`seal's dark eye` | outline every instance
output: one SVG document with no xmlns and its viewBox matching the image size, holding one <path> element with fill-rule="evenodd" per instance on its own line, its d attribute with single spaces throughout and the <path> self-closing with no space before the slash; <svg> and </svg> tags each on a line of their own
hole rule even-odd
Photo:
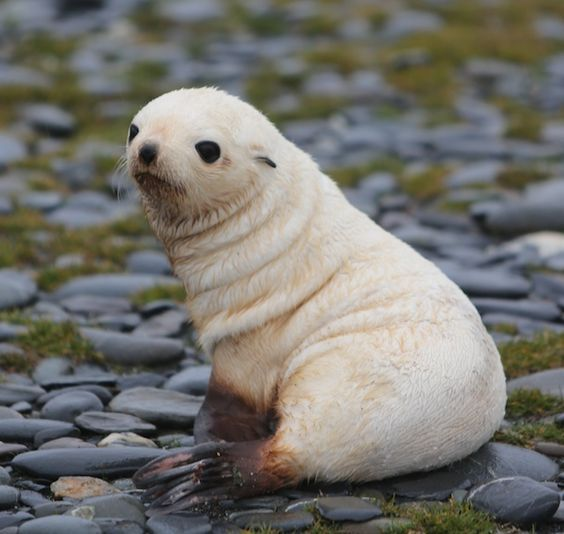
<svg viewBox="0 0 564 534">
<path fill-rule="evenodd" d="M 212 141 L 201 141 L 195 145 L 196 150 L 202 159 L 207 163 L 212 163 L 218 160 L 220 156 L 220 148 L 218 144 Z"/>
<path fill-rule="evenodd" d="M 139 129 L 136 125 L 132 124 L 131 124 L 129 129 L 129 133 L 128 142 L 130 143 L 136 136 L 139 133 Z"/>
</svg>

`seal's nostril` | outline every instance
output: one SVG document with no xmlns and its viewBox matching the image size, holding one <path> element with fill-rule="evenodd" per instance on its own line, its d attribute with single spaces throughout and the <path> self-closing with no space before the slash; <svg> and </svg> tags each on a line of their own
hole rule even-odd
<svg viewBox="0 0 564 534">
<path fill-rule="evenodd" d="M 156 145 L 148 143 L 141 146 L 139 152 L 139 156 L 147 165 L 154 161 L 157 155 L 158 150 Z"/>
</svg>

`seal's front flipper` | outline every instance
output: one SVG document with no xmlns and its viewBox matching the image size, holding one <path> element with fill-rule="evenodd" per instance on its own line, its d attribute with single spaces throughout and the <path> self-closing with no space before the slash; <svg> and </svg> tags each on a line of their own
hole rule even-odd
<svg viewBox="0 0 564 534">
<path fill-rule="evenodd" d="M 259 440 L 235 443 L 223 442 L 209 442 L 187 449 L 183 449 L 161 458 L 157 458 L 136 472 L 133 479 L 137 487 L 146 490 L 142 499 L 151 503 L 149 515 L 169 513 L 205 503 L 209 503 L 227 499 L 236 499 L 271 492 L 288 485 L 295 483 L 298 479 L 289 467 L 280 464 L 280 458 L 272 449 L 273 440 Z M 276 464 L 269 461 L 274 457 Z"/>
</svg>

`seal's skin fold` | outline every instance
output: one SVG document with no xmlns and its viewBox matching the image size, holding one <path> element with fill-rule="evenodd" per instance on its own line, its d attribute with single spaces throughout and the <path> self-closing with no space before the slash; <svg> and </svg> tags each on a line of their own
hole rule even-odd
<svg viewBox="0 0 564 534">
<path fill-rule="evenodd" d="M 128 170 L 137 184 L 148 221 L 165 248 L 175 272 L 185 285 L 187 309 L 202 346 L 214 362 L 209 392 L 196 426 L 197 441 L 216 440 L 247 443 L 254 456 L 253 467 L 268 475 L 265 482 L 255 482 L 255 494 L 306 479 L 365 481 L 443 466 L 472 453 L 492 436 L 503 418 L 506 397 L 504 376 L 498 352 L 468 297 L 435 266 L 349 204 L 334 182 L 321 172 L 309 156 L 287 140 L 258 110 L 234 97 L 214 89 L 183 89 L 162 95 L 145 106 L 132 121 L 139 131 L 127 148 Z M 205 139 L 221 146 L 220 159 L 210 164 L 202 160 L 194 146 Z M 139 155 L 143 145 L 156 145 L 158 154 L 148 165 Z M 188 505 L 199 490 L 185 491 L 177 501 Z M 230 457 L 223 463 L 237 462 L 236 452 L 220 452 Z M 230 488 L 228 493 L 237 497 L 246 492 Z M 152 477 L 145 472 L 145 483 Z"/>
</svg>

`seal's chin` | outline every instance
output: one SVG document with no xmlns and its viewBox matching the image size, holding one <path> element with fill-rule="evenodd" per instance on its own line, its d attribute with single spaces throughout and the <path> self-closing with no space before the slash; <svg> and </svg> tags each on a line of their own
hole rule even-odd
<svg viewBox="0 0 564 534">
<path fill-rule="evenodd" d="M 141 173 L 134 174 L 134 178 L 138 184 L 142 187 L 150 186 L 159 184 L 160 183 L 162 184 L 166 182 L 162 178 L 157 175 L 152 173 L 143 172 Z"/>
</svg>

